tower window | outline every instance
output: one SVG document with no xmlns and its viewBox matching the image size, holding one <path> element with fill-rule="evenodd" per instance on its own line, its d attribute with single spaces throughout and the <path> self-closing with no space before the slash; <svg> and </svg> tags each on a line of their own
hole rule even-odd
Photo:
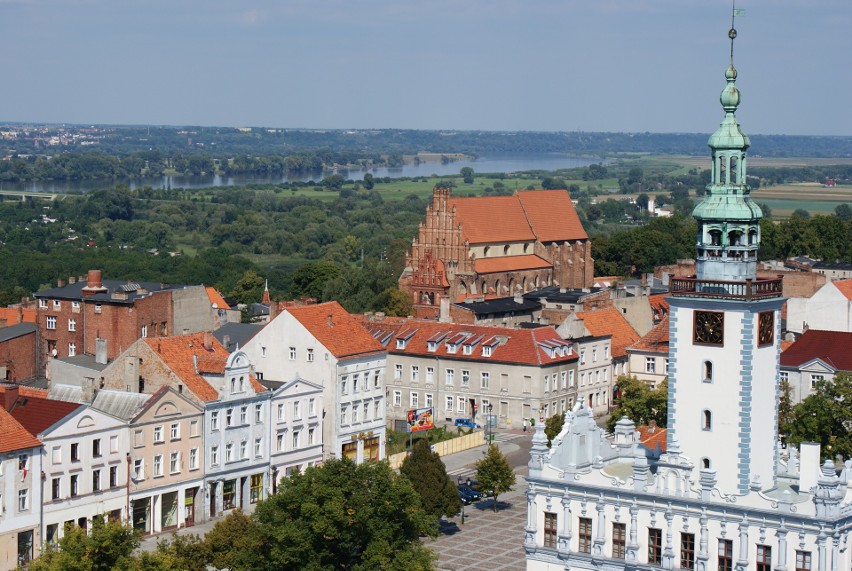
<svg viewBox="0 0 852 571">
<path fill-rule="evenodd" d="M 714 229 L 709 232 L 710 237 L 711 245 L 716 246 L 721 246 L 721 231 Z"/>
<path fill-rule="evenodd" d="M 737 176 L 738 174 L 738 161 L 737 157 L 730 157 L 730 180 L 732 184 L 737 184 L 738 180 Z"/>
<path fill-rule="evenodd" d="M 713 365 L 711 361 L 704 361 L 703 366 L 703 382 L 713 382 Z"/>
<path fill-rule="evenodd" d="M 708 431 L 712 429 L 712 412 L 708 410 L 704 410 L 702 414 L 702 429 Z"/>
<path fill-rule="evenodd" d="M 703 469 L 710 469 L 711 465 L 710 459 L 705 457 L 705 458 L 702 459 L 702 465 Z"/>
</svg>

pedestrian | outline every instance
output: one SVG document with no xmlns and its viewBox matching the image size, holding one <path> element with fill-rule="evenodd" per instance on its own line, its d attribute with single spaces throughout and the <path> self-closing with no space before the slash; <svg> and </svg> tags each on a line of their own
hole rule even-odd
<svg viewBox="0 0 852 571">
<path fill-rule="evenodd" d="M 525 417 L 523 420 L 523 431 L 526 432 L 527 430 L 527 420 Z"/>
</svg>

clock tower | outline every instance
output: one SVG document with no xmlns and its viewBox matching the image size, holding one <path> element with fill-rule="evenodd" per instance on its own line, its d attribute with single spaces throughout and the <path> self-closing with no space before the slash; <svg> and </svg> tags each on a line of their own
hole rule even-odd
<svg viewBox="0 0 852 571">
<path fill-rule="evenodd" d="M 777 422 L 780 310 L 783 301 L 781 278 L 757 278 L 756 270 L 762 212 L 751 198 L 746 173 L 748 138 L 742 131 L 734 115 L 742 97 L 736 85 L 737 73 L 733 63 L 733 42 L 737 32 L 731 27 L 731 60 L 725 74 L 727 84 L 719 97 L 726 116 L 708 141 L 712 156 L 711 182 L 707 185 L 705 197 L 692 213 L 698 223 L 696 250 L 696 275 L 686 278 L 672 278 L 670 288 L 670 333 L 668 419 L 669 448 L 677 441 L 684 455 L 692 459 L 699 470 L 715 470 L 717 486 L 722 494 L 746 494 L 750 488 L 774 488 L 777 459 Z"/>
</svg>

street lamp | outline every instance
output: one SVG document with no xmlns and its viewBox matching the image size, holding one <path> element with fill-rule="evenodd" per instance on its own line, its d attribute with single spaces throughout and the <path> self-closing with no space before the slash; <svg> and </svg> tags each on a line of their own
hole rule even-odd
<svg viewBox="0 0 852 571">
<path fill-rule="evenodd" d="M 465 506 L 464 502 L 460 497 L 461 509 L 461 520 L 462 526 L 465 522 Z M 459 486 L 460 486 L 462 482 L 462 477 L 458 475 L 457 480 Z"/>
<path fill-rule="evenodd" d="M 487 409 L 486 424 L 486 438 L 489 445 L 492 443 L 491 436 L 491 415 L 493 408 L 493 404 L 489 403 L 486 408 Z"/>
</svg>

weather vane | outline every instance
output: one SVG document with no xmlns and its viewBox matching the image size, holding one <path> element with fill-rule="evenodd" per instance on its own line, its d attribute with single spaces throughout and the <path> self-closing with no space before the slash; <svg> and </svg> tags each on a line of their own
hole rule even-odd
<svg viewBox="0 0 852 571">
<path fill-rule="evenodd" d="M 736 0 L 732 0 L 732 16 L 731 27 L 728 33 L 728 35 L 731 41 L 730 56 L 731 63 L 733 66 L 733 61 L 734 41 L 737 36 L 737 32 L 735 26 L 735 20 L 736 16 L 744 15 L 745 11 L 744 9 L 737 9 L 735 5 Z"/>
</svg>

